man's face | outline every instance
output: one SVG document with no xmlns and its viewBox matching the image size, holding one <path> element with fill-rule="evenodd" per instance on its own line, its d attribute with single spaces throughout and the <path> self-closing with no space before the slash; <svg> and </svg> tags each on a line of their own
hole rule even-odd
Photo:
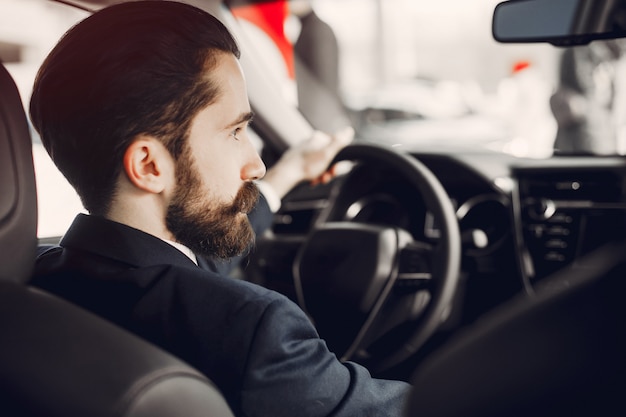
<svg viewBox="0 0 626 417">
<path fill-rule="evenodd" d="M 231 203 L 221 203 L 214 201 L 205 192 L 199 173 L 189 155 L 185 152 L 184 157 L 177 162 L 177 188 L 165 215 L 168 228 L 179 242 L 184 244 L 198 254 L 226 259 L 242 253 L 250 246 L 254 239 L 254 233 L 246 215 L 253 208 L 259 198 L 259 192 L 255 184 L 251 182 L 244 183 Z"/>
<path fill-rule="evenodd" d="M 251 115 L 243 74 L 236 58 L 229 54 L 221 54 L 218 59 L 218 65 L 212 71 L 212 76 L 218 83 L 220 94 L 215 102 L 198 113 L 192 122 L 186 150 L 176 163 L 176 189 L 171 199 L 166 216 L 167 226 L 177 240 L 199 254 L 227 258 L 240 254 L 253 242 L 254 235 L 246 214 L 255 206 L 259 193 L 252 180 L 261 178 L 265 173 L 265 167 L 248 137 L 246 129 Z"/>
</svg>

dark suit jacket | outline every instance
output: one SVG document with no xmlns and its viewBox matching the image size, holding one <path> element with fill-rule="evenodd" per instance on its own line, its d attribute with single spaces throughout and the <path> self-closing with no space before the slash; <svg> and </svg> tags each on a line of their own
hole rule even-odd
<svg viewBox="0 0 626 417">
<path fill-rule="evenodd" d="M 406 382 L 374 380 L 363 367 L 353 363 L 342 363 L 330 352 L 300 308 L 282 295 L 247 282 L 225 277 L 197 266 L 185 255 L 164 241 L 136 229 L 98 217 L 79 214 L 61 242 L 61 247 L 47 252 L 39 258 L 33 283 L 74 302 L 126 328 L 178 356 L 203 372 L 218 385 L 235 413 L 241 416 L 303 417 L 310 416 L 401 416 L 409 386 Z"/>
</svg>

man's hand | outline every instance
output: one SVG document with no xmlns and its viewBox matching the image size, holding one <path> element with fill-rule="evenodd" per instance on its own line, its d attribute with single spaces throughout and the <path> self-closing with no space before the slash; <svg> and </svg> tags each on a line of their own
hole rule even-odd
<svg viewBox="0 0 626 417">
<path fill-rule="evenodd" d="M 302 181 L 308 181 L 312 184 L 327 183 L 335 176 L 335 167 L 328 167 L 332 160 L 339 151 L 353 140 L 354 130 L 350 127 L 342 130 L 331 136 L 322 132 L 316 131 L 310 139 L 288 150 L 274 166 L 267 171 L 264 181 L 270 185 L 280 198 L 284 197 L 290 190 Z"/>
</svg>

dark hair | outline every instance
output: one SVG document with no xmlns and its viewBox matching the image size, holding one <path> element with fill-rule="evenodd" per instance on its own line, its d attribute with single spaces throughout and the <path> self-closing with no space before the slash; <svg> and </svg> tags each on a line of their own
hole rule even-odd
<svg viewBox="0 0 626 417">
<path fill-rule="evenodd" d="M 184 147 L 191 120 L 200 111 L 216 99 L 218 88 L 211 80 L 209 71 L 216 64 L 218 53 L 231 53 L 239 58 L 239 50 L 233 37 L 220 21 L 206 12 L 186 4 L 167 1 L 137 1 L 114 5 L 95 13 L 69 30 L 46 58 L 36 78 L 30 105 L 31 119 L 53 161 L 77 191 L 86 209 L 93 214 L 105 214 L 110 208 L 118 177 L 121 172 L 124 152 L 138 134 L 147 134 L 159 138 L 176 158 Z"/>
</svg>

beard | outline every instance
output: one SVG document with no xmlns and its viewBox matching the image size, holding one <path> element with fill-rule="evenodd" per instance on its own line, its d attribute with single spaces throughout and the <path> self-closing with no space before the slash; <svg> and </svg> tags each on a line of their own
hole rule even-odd
<svg viewBox="0 0 626 417">
<path fill-rule="evenodd" d="M 220 203 L 212 201 L 203 190 L 205 190 L 202 180 L 194 169 L 195 165 L 189 157 L 179 158 L 176 169 L 177 187 L 166 212 L 166 225 L 177 241 L 188 247 L 197 255 L 223 259 L 228 259 L 246 252 L 251 246 L 255 239 L 255 235 L 247 215 L 255 206 L 259 197 L 259 191 L 256 185 L 251 182 L 244 183 L 231 203 Z"/>
</svg>

